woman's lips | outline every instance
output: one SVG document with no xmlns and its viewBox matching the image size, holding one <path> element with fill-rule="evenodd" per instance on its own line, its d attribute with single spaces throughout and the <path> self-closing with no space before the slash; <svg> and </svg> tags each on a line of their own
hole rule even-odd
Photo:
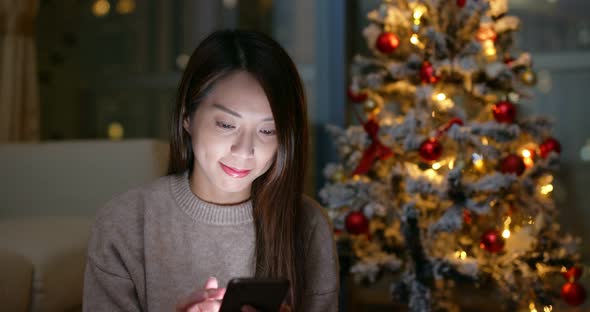
<svg viewBox="0 0 590 312">
<path fill-rule="evenodd" d="M 240 170 L 227 166 L 220 162 L 221 167 L 225 173 L 232 177 L 237 178 L 242 178 L 246 176 L 250 173 L 251 170 Z"/>
</svg>

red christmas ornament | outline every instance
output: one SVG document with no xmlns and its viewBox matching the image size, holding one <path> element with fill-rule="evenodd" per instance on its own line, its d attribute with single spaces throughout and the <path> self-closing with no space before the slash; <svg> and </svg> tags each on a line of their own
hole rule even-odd
<svg viewBox="0 0 590 312">
<path fill-rule="evenodd" d="M 432 65 L 432 64 L 427 61 L 424 61 L 421 67 L 420 72 L 420 78 L 423 83 L 428 83 L 432 84 L 436 83 L 439 79 L 440 78 L 436 76 L 435 71 Z"/>
<path fill-rule="evenodd" d="M 347 91 L 347 95 L 349 99 L 353 102 L 359 103 L 362 102 L 366 101 L 368 98 L 368 94 L 365 92 L 359 92 L 357 93 L 353 92 L 351 88 L 350 87 Z"/>
<path fill-rule="evenodd" d="M 502 173 L 509 174 L 511 173 L 516 175 L 519 176 L 525 171 L 526 167 L 526 166 L 522 158 L 514 154 L 510 154 L 501 160 L 501 166 L 500 170 Z"/>
<path fill-rule="evenodd" d="M 443 152 L 443 147 L 441 143 L 435 138 L 429 138 L 422 143 L 419 149 L 419 154 L 422 158 L 424 160 L 428 162 L 433 161 L 439 159 Z"/>
<path fill-rule="evenodd" d="M 472 216 L 471 212 L 466 209 L 464 209 L 463 212 L 463 220 L 465 224 L 472 224 L 473 219 Z"/>
<path fill-rule="evenodd" d="M 504 239 L 498 231 L 494 229 L 490 229 L 484 233 L 481 237 L 480 247 L 491 253 L 498 253 L 503 250 L 505 243 Z"/>
<path fill-rule="evenodd" d="M 568 304 L 572 306 L 578 306 L 585 302 L 586 296 L 586 292 L 584 288 L 580 283 L 576 282 L 568 282 L 562 286 L 561 292 L 561 296 L 564 301 Z"/>
<path fill-rule="evenodd" d="M 457 0 L 456 3 L 458 7 L 463 8 L 466 4 L 467 0 Z"/>
<path fill-rule="evenodd" d="M 399 39 L 394 33 L 390 32 L 382 32 L 378 37 L 376 43 L 376 47 L 381 53 L 388 54 L 392 53 L 398 48 L 400 41 Z"/>
<path fill-rule="evenodd" d="M 561 151 L 561 146 L 559 142 L 555 138 L 549 137 L 544 142 L 540 144 L 539 148 L 541 157 L 546 158 L 551 152 L 555 152 L 559 154 Z"/>
<path fill-rule="evenodd" d="M 493 108 L 493 114 L 496 121 L 502 123 L 511 123 L 515 120 L 516 114 L 516 107 L 511 102 L 507 101 L 502 101 L 495 104 Z"/>
<path fill-rule="evenodd" d="M 562 272 L 562 274 L 567 281 L 572 282 L 579 280 L 583 272 L 582 273 L 582 268 L 578 266 L 574 266 L 565 271 L 566 272 Z"/>
<path fill-rule="evenodd" d="M 345 219 L 345 225 L 346 229 L 349 233 L 357 235 L 362 234 L 368 234 L 369 222 L 365 215 L 361 212 L 357 211 L 351 211 Z"/>
</svg>

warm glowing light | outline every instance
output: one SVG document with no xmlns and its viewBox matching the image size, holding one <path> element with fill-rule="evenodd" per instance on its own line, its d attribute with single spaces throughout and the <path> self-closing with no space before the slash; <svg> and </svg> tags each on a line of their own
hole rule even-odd
<svg viewBox="0 0 590 312">
<path fill-rule="evenodd" d="M 485 56 L 489 59 L 487 60 L 494 60 L 496 57 L 496 49 L 492 40 L 485 40 L 482 45 Z"/>
<path fill-rule="evenodd" d="M 506 228 L 507 229 L 504 229 L 502 233 L 502 238 L 503 236 L 506 240 L 507 239 L 509 238 L 511 234 L 510 230 Z"/>
<path fill-rule="evenodd" d="M 438 180 L 436 179 L 440 177 L 438 175 L 435 170 L 429 169 L 428 170 L 424 170 L 426 171 L 424 172 L 427 178 L 431 180 Z"/>
<path fill-rule="evenodd" d="M 467 253 L 465 251 L 459 250 L 455 252 L 455 256 L 457 259 L 464 260 L 467 258 Z"/>
<path fill-rule="evenodd" d="M 481 140 L 482 144 L 484 145 L 488 145 L 489 143 L 488 139 L 486 137 L 482 137 Z"/>
<path fill-rule="evenodd" d="M 355 175 L 354 174 L 352 178 L 353 180 L 354 181 L 359 181 L 360 179 L 360 175 L 356 174 Z"/>
<path fill-rule="evenodd" d="M 453 169 L 454 168 L 455 160 L 453 159 L 451 160 L 450 160 L 448 165 L 449 169 Z"/>
<path fill-rule="evenodd" d="M 527 149 L 524 149 L 521 154 L 522 154 L 522 156 L 526 158 L 530 158 L 532 156 L 531 152 Z"/>
<path fill-rule="evenodd" d="M 440 169 L 442 165 L 441 164 L 440 162 L 436 162 L 432 164 L 432 169 L 436 170 Z"/>
<path fill-rule="evenodd" d="M 476 169 L 480 170 L 484 169 L 484 160 L 482 155 L 475 153 L 473 153 L 472 156 L 472 160 L 473 164 Z"/>
<path fill-rule="evenodd" d="M 418 5 L 414 8 L 413 17 L 415 21 L 414 22 L 418 24 L 420 23 L 420 19 L 426 11 L 427 10 L 425 6 L 423 5 Z"/>
<path fill-rule="evenodd" d="M 553 191 L 553 186 L 552 184 L 549 184 L 542 186 L 540 191 L 543 195 L 547 195 Z"/>
<path fill-rule="evenodd" d="M 439 93 L 435 95 L 436 99 L 439 101 L 443 101 L 447 98 L 445 94 L 443 93 Z"/>
<path fill-rule="evenodd" d="M 554 309 L 552 309 L 552 305 L 548 305 L 550 306 L 545 306 L 543 309 L 544 312 L 550 312 Z"/>
<path fill-rule="evenodd" d="M 135 9 L 136 7 L 135 0 L 119 0 L 116 6 L 116 10 L 118 13 L 123 15 L 132 13 Z"/>
<path fill-rule="evenodd" d="M 530 302 L 529 307 L 530 311 L 533 312 L 537 312 L 534 302 Z"/>
<path fill-rule="evenodd" d="M 504 224 L 505 226 L 509 226 L 511 222 L 511 217 L 507 217 L 505 221 L 504 220 Z"/>
<path fill-rule="evenodd" d="M 413 34 L 410 39 L 410 42 L 415 45 L 418 45 L 420 41 L 419 42 L 418 36 L 417 34 Z"/>
<path fill-rule="evenodd" d="M 524 162 L 526 168 L 530 168 L 534 166 L 534 160 L 533 162 L 532 158 L 523 158 L 523 162 Z"/>
<path fill-rule="evenodd" d="M 118 122 L 113 122 L 108 125 L 108 127 L 107 134 L 109 139 L 114 140 L 119 140 L 123 138 L 124 134 L 124 128 L 122 124 Z"/>
<path fill-rule="evenodd" d="M 106 0 L 97 0 L 93 3 L 92 8 L 92 13 L 96 16 L 101 17 L 107 15 L 110 10 L 110 3 Z"/>
<path fill-rule="evenodd" d="M 489 41 L 495 41 L 497 37 L 496 33 L 492 27 L 482 27 L 477 31 L 476 36 L 476 37 L 480 42 Z"/>
</svg>

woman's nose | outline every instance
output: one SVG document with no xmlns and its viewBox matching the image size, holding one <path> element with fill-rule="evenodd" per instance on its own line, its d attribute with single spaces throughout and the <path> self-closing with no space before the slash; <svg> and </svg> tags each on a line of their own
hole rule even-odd
<svg viewBox="0 0 590 312">
<path fill-rule="evenodd" d="M 232 145 L 231 150 L 232 155 L 245 158 L 250 158 L 254 156 L 254 134 L 249 133 L 246 131 L 244 131 L 238 135 Z"/>
</svg>

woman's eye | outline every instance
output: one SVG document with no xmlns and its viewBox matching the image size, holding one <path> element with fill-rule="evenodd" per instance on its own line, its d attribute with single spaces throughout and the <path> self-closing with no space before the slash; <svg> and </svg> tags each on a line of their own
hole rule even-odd
<svg viewBox="0 0 590 312">
<path fill-rule="evenodd" d="M 261 129 L 260 132 L 265 135 L 271 136 L 276 134 L 276 130 L 273 130 Z"/>
<path fill-rule="evenodd" d="M 223 129 L 233 129 L 236 127 L 232 125 L 224 122 L 218 121 L 217 120 L 216 125 L 219 127 Z"/>
</svg>

